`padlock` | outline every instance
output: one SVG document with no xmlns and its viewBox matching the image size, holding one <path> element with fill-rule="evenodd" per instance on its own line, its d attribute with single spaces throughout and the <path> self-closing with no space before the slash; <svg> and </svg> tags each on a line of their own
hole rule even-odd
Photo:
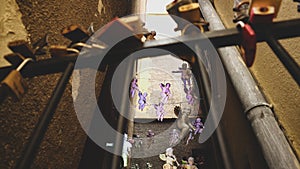
<svg viewBox="0 0 300 169">
<path fill-rule="evenodd" d="M 63 36 L 69 39 L 74 43 L 77 42 L 81 42 L 85 41 L 90 37 L 88 31 L 86 30 L 82 27 L 78 25 L 72 25 L 68 26 L 69 27 L 63 29 L 61 33 L 62 33 Z"/>
<path fill-rule="evenodd" d="M 18 40 L 14 41 L 8 43 L 8 48 L 9 48 L 15 53 L 19 53 L 23 56 L 27 58 L 28 58 L 28 57 L 33 59 L 34 60 L 36 59 L 34 53 L 34 51 L 28 42 L 24 40 Z"/>
<path fill-rule="evenodd" d="M 256 34 L 255 32 L 249 24 L 246 24 L 241 21 L 240 20 L 237 24 L 237 26 L 241 33 L 242 37 L 241 49 L 242 53 L 242 57 L 245 63 L 248 67 L 251 67 L 254 61 L 255 57 L 256 49 L 256 45 L 257 41 L 256 38 Z"/>
<path fill-rule="evenodd" d="M 76 56 L 79 54 L 79 50 L 78 50 L 74 48 L 67 48 L 66 46 L 52 45 L 51 47 L 50 45 L 49 51 L 51 56 L 55 58 L 56 57 L 61 57 Z"/>
<path fill-rule="evenodd" d="M 180 11 L 180 16 L 185 19 L 192 23 L 199 22 L 200 22 L 200 18 L 203 18 L 203 16 L 201 15 L 199 3 L 191 3 L 189 4 L 183 5 L 178 8 L 179 13 Z"/>
<path fill-rule="evenodd" d="M 176 23 L 177 24 L 177 28 L 175 28 L 175 31 L 182 30 L 187 23 L 188 25 L 188 22 L 184 22 L 183 18 L 182 20 L 181 18 L 179 10 L 179 7 L 184 5 L 191 4 L 192 2 L 192 0 L 174 0 L 174 1 L 167 5 L 166 8 L 166 9 L 168 13 Z"/>
<path fill-rule="evenodd" d="M 24 58 L 21 54 L 17 53 L 10 53 L 12 54 L 8 54 L 4 56 L 5 59 L 14 66 L 21 64 L 23 61 L 24 59 L 25 61 L 25 56 Z"/>
<path fill-rule="evenodd" d="M 26 87 L 26 85 L 20 72 L 21 70 L 28 62 L 34 60 L 31 58 L 26 58 L 18 67 L 17 69 L 11 71 L 7 77 L 1 82 L 2 84 L 7 86 L 12 94 L 16 99 L 20 99 L 22 95 L 24 95 Z"/>
</svg>

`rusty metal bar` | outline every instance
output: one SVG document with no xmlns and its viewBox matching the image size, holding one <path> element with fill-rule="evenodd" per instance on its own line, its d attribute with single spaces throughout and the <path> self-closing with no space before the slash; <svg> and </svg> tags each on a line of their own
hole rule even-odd
<svg viewBox="0 0 300 169">
<path fill-rule="evenodd" d="M 37 124 L 33 132 L 29 142 L 19 160 L 15 168 L 18 169 L 29 169 L 35 157 L 37 150 L 41 143 L 49 125 L 52 118 L 54 114 L 60 100 L 63 94 L 70 77 L 72 74 L 74 68 L 74 64 L 73 63 L 69 63 L 64 73 L 60 79 L 52 95 Z"/>
</svg>

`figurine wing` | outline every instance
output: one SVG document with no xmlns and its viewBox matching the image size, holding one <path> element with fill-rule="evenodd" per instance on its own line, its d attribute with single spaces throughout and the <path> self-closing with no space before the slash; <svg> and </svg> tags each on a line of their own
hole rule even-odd
<svg viewBox="0 0 300 169">
<path fill-rule="evenodd" d="M 166 161 L 167 159 L 166 154 L 160 154 L 159 157 L 161 160 Z"/>
</svg>

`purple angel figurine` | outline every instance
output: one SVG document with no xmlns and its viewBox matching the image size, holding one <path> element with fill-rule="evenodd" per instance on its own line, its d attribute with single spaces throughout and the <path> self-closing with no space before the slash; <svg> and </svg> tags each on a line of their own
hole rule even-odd
<svg viewBox="0 0 300 169">
<path fill-rule="evenodd" d="M 188 145 L 189 141 L 194 139 L 193 132 L 193 131 L 190 127 L 189 132 L 189 136 L 186 142 L 186 145 Z"/>
<path fill-rule="evenodd" d="M 179 67 L 179 71 L 172 71 L 172 73 L 181 73 L 181 80 L 183 81 L 184 85 L 185 89 L 186 88 L 186 84 L 189 84 L 187 85 L 191 86 L 190 78 L 191 78 L 192 73 L 190 69 L 188 68 L 186 63 L 184 63 L 183 62 L 182 67 Z"/>
<path fill-rule="evenodd" d="M 152 130 L 148 130 L 147 133 L 146 137 L 147 135 L 147 148 L 151 148 L 150 147 L 154 142 L 154 135 L 155 135 L 153 131 Z"/>
<path fill-rule="evenodd" d="M 204 128 L 204 124 L 202 122 L 200 117 L 196 118 L 196 119 L 193 124 L 196 129 L 194 132 L 194 135 L 198 134 L 197 133 L 201 134 Z"/>
<path fill-rule="evenodd" d="M 192 105 L 194 102 L 194 97 L 192 93 L 192 88 L 190 87 L 189 89 L 185 88 L 184 89 L 184 90 L 186 94 L 186 98 L 188 102 L 188 104 Z"/>
<path fill-rule="evenodd" d="M 166 83 L 165 85 L 162 83 L 160 83 L 160 86 L 162 90 L 161 94 L 162 98 L 161 102 L 165 104 L 166 103 L 168 99 L 171 95 L 170 89 L 171 85 L 170 83 Z"/>
<path fill-rule="evenodd" d="M 130 88 L 130 94 L 131 98 L 133 98 L 137 90 L 138 92 L 139 90 L 137 82 L 138 82 L 137 78 L 134 78 L 131 83 Z"/>
<path fill-rule="evenodd" d="M 166 113 L 166 111 L 165 111 L 163 106 L 165 105 L 161 102 L 159 104 L 155 104 L 154 107 L 156 109 L 157 119 L 159 121 L 163 121 L 164 116 Z"/>
<path fill-rule="evenodd" d="M 138 94 L 139 98 L 138 102 L 139 106 L 139 108 L 142 112 L 145 107 L 146 105 L 146 98 L 147 94 L 146 91 L 143 95 L 142 92 L 139 92 Z"/>
<path fill-rule="evenodd" d="M 173 129 L 170 134 L 170 136 L 169 145 L 172 146 L 176 144 L 180 141 L 180 137 L 179 132 L 177 129 Z"/>
<path fill-rule="evenodd" d="M 193 125 L 195 128 L 194 132 L 191 128 L 189 131 L 190 131 L 189 136 L 187 140 L 186 145 L 188 144 L 190 140 L 194 139 L 194 135 L 199 134 L 197 133 L 201 134 L 204 127 L 203 123 L 202 122 L 200 117 L 198 117 L 193 123 Z"/>
</svg>

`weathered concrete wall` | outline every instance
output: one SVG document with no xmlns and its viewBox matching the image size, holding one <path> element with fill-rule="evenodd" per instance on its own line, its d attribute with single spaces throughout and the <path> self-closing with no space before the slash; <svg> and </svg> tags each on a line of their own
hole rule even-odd
<svg viewBox="0 0 300 169">
<path fill-rule="evenodd" d="M 299 116 L 300 108 L 300 89 L 296 82 L 295 82 L 281 63 L 276 57 L 266 43 L 261 43 L 258 45 L 256 59 L 253 66 L 250 70 L 256 79 L 258 84 L 266 96 L 269 101 L 274 107 L 275 113 L 278 118 L 279 122 L 282 126 L 285 133 L 292 145 L 296 150 L 299 158 L 300 152 L 300 114 Z M 233 4 L 233 0 L 215 0 L 215 5 L 222 19 L 227 27 L 232 27 L 236 26 L 232 22 L 233 14 L 232 10 Z M 295 18 L 300 18 L 300 13 L 297 13 L 297 4 L 292 1 L 282 1 L 281 8 L 279 12 L 277 20 L 287 20 Z M 284 46 L 299 64 L 300 62 L 300 44 L 299 42 L 300 38 L 293 38 L 295 39 L 282 40 L 283 47 Z"/>
</svg>

